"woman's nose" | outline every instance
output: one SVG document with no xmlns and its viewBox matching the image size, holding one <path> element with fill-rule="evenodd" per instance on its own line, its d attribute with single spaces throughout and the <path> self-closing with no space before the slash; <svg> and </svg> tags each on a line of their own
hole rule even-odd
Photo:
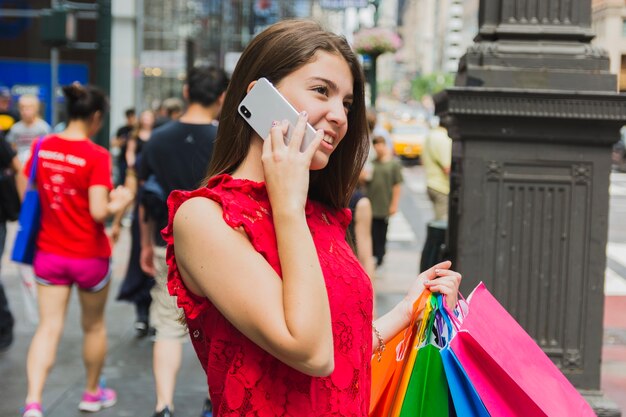
<svg viewBox="0 0 626 417">
<path fill-rule="evenodd" d="M 347 117 L 346 110 L 344 106 L 343 101 L 339 100 L 333 100 L 327 114 L 328 119 L 339 126 L 341 126 L 347 122 Z"/>
</svg>

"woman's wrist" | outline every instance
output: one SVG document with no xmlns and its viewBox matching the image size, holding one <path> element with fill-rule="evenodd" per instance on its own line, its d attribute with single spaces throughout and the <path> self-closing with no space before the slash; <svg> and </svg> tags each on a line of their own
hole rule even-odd
<svg viewBox="0 0 626 417">
<path fill-rule="evenodd" d="M 273 208 L 276 206 L 272 205 L 272 216 L 275 223 L 279 222 L 283 222 L 287 224 L 294 222 L 299 222 L 306 219 L 304 207 L 293 206 L 288 208 L 283 205 L 277 205 L 278 208 Z"/>
<path fill-rule="evenodd" d="M 374 351 L 377 355 L 377 359 L 380 363 L 381 358 L 382 360 L 382 355 L 386 348 L 385 342 L 380 332 L 372 322 L 372 328 L 377 344 L 378 345 L 374 344 Z"/>
<path fill-rule="evenodd" d="M 413 313 L 413 303 L 409 299 L 405 297 L 400 303 L 398 303 L 394 309 L 397 317 L 398 322 L 402 328 L 408 327 L 411 321 Z"/>
</svg>

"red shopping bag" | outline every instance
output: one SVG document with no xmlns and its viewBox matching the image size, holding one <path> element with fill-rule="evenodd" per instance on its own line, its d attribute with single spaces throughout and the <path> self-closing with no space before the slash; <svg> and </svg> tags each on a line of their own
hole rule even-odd
<svg viewBox="0 0 626 417">
<path fill-rule="evenodd" d="M 467 374 L 491 416 L 506 417 L 559 417 L 564 416 L 595 417 L 595 413 L 585 400 L 535 342 L 498 302 L 481 282 L 468 298 L 469 304 L 469 312 L 463 321 L 460 329 L 449 345 Z"/>
</svg>

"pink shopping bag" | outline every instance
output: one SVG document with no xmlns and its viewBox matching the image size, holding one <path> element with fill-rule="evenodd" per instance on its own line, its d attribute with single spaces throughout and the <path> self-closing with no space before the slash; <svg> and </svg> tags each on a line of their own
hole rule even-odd
<svg viewBox="0 0 626 417">
<path fill-rule="evenodd" d="M 499 417 L 543 417 L 596 417 L 595 413 L 585 400 L 528 334 L 488 291 L 481 282 L 468 298 L 469 304 L 469 312 L 463 321 L 460 330 L 450 343 L 451 349 L 456 355 L 490 414 Z"/>
</svg>

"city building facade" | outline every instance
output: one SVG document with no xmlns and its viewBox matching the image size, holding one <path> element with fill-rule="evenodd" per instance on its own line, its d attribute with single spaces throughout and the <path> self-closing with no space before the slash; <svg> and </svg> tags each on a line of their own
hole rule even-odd
<svg viewBox="0 0 626 417">
<path fill-rule="evenodd" d="M 402 54 L 407 70 L 417 75 L 423 75 L 435 73 L 453 73 L 457 71 L 459 60 L 472 40 L 467 34 L 466 25 L 465 3 L 478 2 L 474 0 L 467 1 L 459 0 L 415 0 L 402 3 L 400 12 L 402 25 L 398 28 L 405 42 Z"/>
<path fill-rule="evenodd" d="M 592 5 L 592 27 L 596 35 L 593 43 L 601 47 L 607 51 L 609 55 L 611 72 L 618 75 L 618 89 L 623 92 L 626 91 L 626 2 L 623 0 L 593 0 Z"/>
</svg>

